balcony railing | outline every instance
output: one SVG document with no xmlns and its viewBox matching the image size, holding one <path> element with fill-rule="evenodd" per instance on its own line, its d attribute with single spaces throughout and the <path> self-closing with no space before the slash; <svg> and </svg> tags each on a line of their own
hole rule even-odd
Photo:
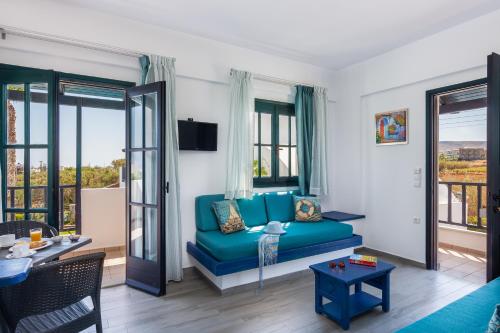
<svg viewBox="0 0 500 333">
<path fill-rule="evenodd" d="M 462 226 L 467 228 L 482 229 L 486 229 L 486 217 L 481 214 L 483 210 L 483 197 L 487 190 L 486 183 L 476 182 L 456 182 L 440 181 L 439 184 L 447 186 L 447 220 L 438 219 L 440 223 Z M 453 220 L 453 211 L 452 207 L 454 197 L 461 201 L 457 203 L 461 205 L 461 221 L 459 222 Z M 473 211 L 476 214 L 468 214 Z"/>
<path fill-rule="evenodd" d="M 76 205 L 76 185 L 59 185 L 59 204 L 58 202 L 59 211 L 58 222 L 60 231 L 82 230 L 79 228 L 81 222 L 75 212 L 71 213 L 71 205 Z M 34 190 L 42 190 L 43 192 L 42 198 L 38 204 L 39 207 L 48 207 L 48 195 L 47 186 L 43 185 L 34 185 L 29 187 L 32 194 Z M 9 202 L 9 207 L 16 207 L 16 200 L 15 196 L 16 190 L 24 190 L 24 186 L 10 186 L 7 187 Z M 73 197 L 72 203 L 68 203 L 64 196 L 69 190 L 74 192 L 69 195 Z M 15 216 L 16 212 L 8 213 L 11 214 L 10 220 L 16 220 Z"/>
</svg>

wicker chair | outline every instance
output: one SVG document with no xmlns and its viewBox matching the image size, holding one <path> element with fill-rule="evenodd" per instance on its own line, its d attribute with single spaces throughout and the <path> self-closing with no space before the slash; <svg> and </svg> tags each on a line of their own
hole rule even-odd
<svg viewBox="0 0 500 333">
<path fill-rule="evenodd" d="M 17 221 L 11 221 L 0 223 L 0 235 L 9 234 L 15 234 L 16 238 L 25 237 L 30 237 L 30 229 L 37 228 L 42 228 L 42 236 L 49 238 L 58 234 L 57 230 L 53 227 L 45 223 L 36 221 L 24 220 L 19 220 Z"/>
<path fill-rule="evenodd" d="M 27 279 L 22 283 L 0 289 L 0 309 L 11 332 L 19 333 L 30 332 L 79 332 L 95 324 L 97 332 L 102 332 L 102 326 L 100 308 L 100 293 L 105 253 L 94 253 L 33 267 Z M 93 308 L 89 308 L 82 299 L 91 296 Z"/>
</svg>

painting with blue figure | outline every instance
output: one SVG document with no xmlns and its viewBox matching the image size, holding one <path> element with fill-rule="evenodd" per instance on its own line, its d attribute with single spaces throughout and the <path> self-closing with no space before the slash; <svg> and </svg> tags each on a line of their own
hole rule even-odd
<svg viewBox="0 0 500 333">
<path fill-rule="evenodd" d="M 402 144 L 408 143 L 408 109 L 401 109 L 401 110 L 379 113 L 375 114 L 376 136 L 376 144 L 379 145 Z"/>
</svg>

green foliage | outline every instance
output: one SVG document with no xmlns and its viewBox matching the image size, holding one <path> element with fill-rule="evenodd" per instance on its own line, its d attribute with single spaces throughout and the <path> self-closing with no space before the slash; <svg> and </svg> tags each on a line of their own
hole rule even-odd
<svg viewBox="0 0 500 333">
<path fill-rule="evenodd" d="M 253 160 L 253 173 L 254 177 L 258 177 L 259 175 L 259 165 L 258 160 Z M 262 168 L 261 172 L 261 176 L 265 177 L 268 176 L 268 170 L 266 168 Z"/>
<path fill-rule="evenodd" d="M 376 142 L 377 144 L 381 143 L 381 137 L 378 130 L 377 129 L 376 136 Z"/>
</svg>

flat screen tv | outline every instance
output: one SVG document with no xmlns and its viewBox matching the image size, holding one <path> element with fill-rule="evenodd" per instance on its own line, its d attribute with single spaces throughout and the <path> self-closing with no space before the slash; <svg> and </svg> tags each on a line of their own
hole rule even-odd
<svg viewBox="0 0 500 333">
<path fill-rule="evenodd" d="M 187 150 L 210 151 L 217 151 L 217 123 L 211 123 L 199 122 L 191 121 L 179 120 L 178 123 L 179 145 L 179 150 Z"/>
</svg>

